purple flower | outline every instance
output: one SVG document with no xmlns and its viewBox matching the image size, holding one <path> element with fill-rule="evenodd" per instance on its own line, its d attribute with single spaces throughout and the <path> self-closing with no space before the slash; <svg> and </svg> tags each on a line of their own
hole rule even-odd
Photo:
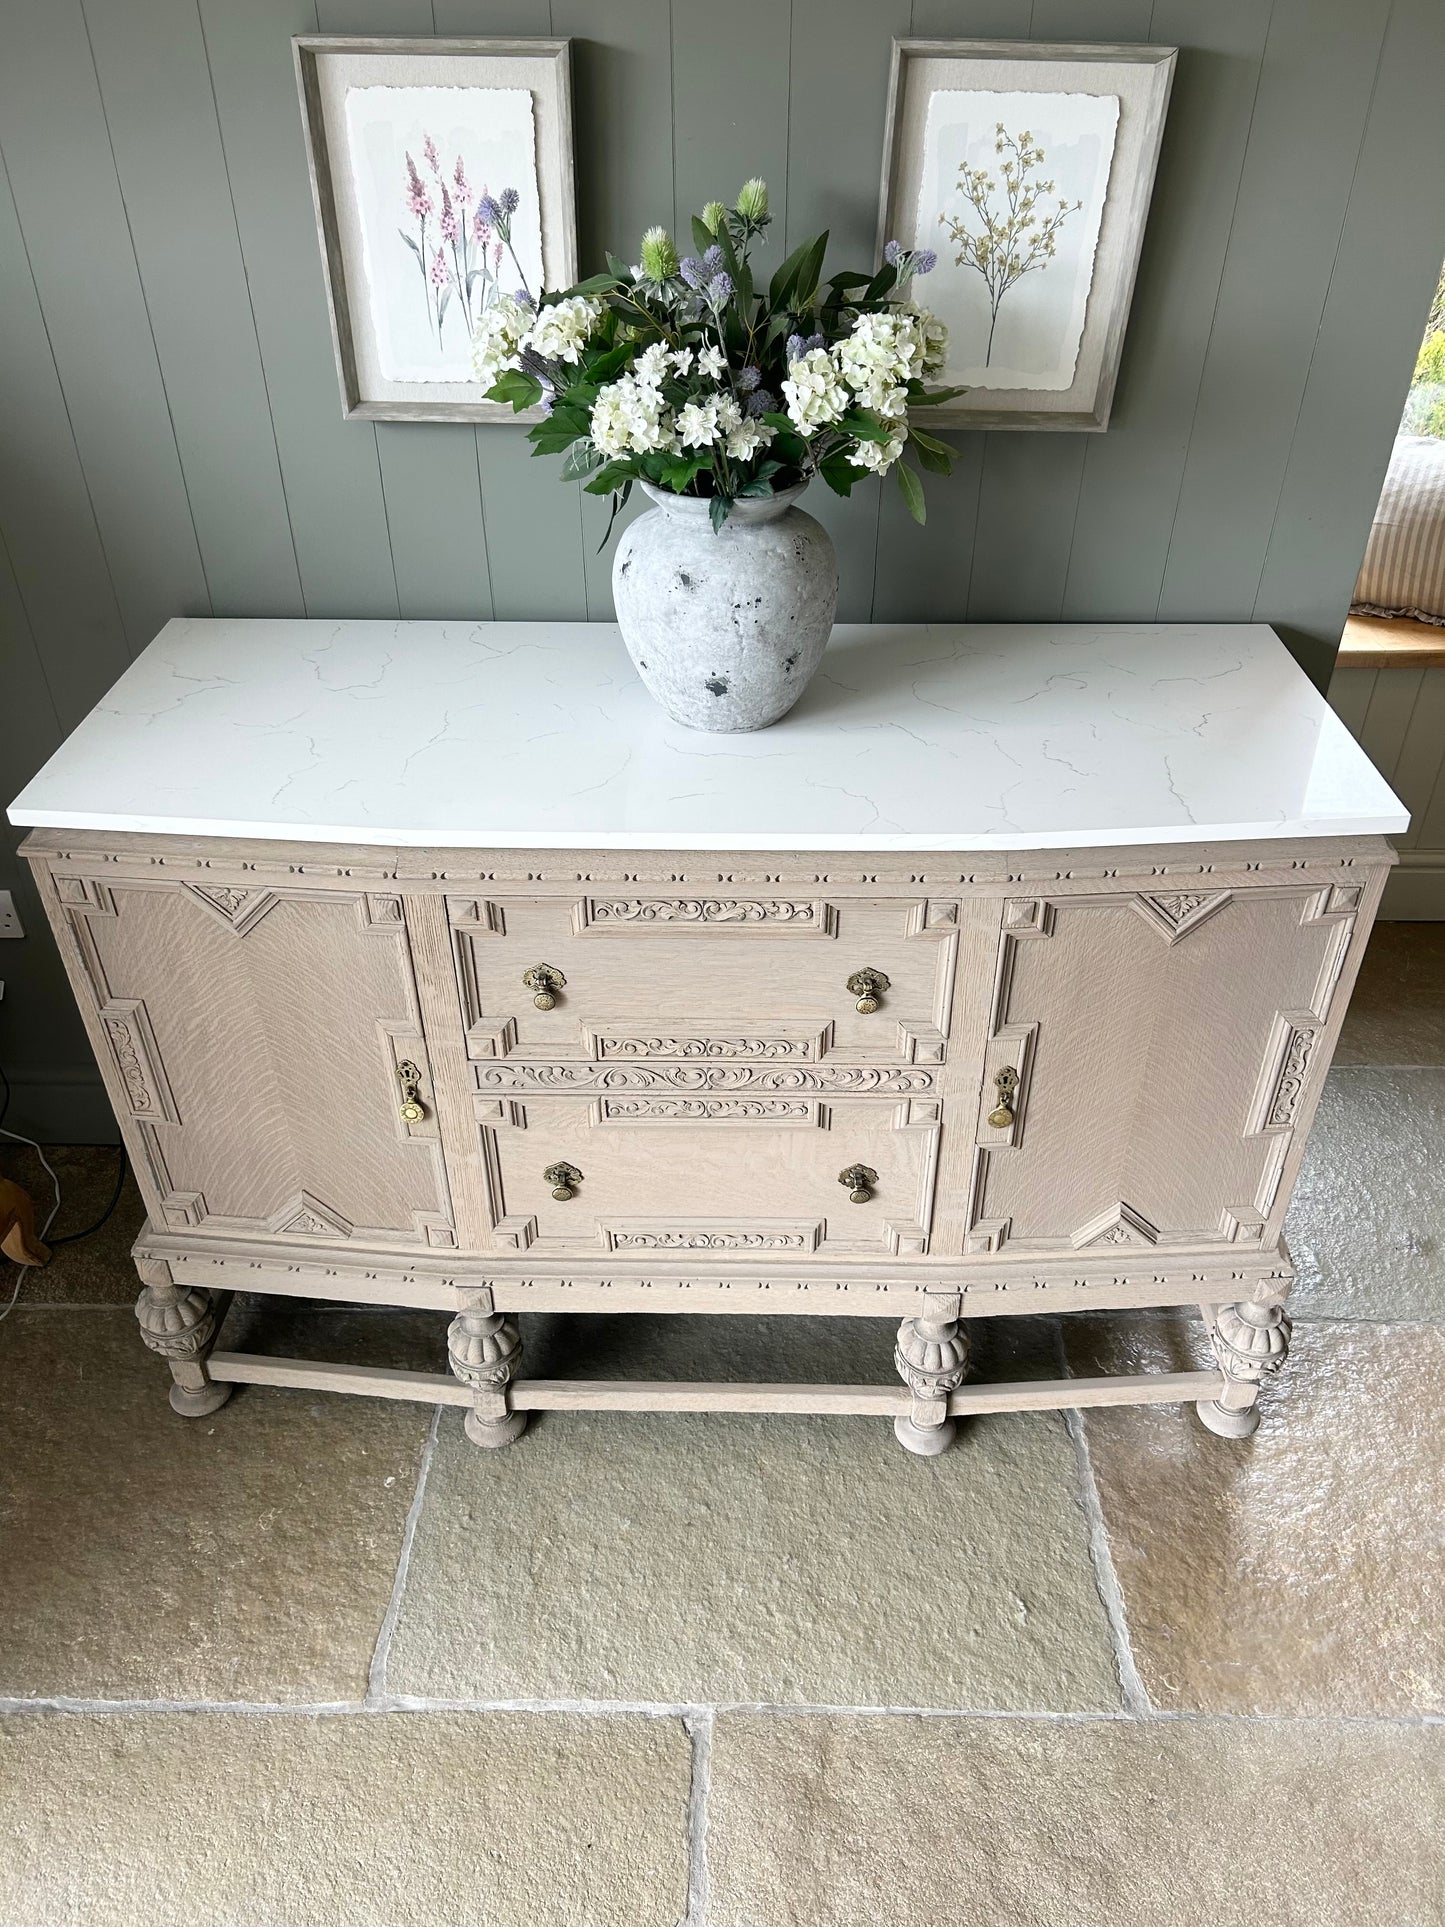
<svg viewBox="0 0 1445 1927">
<path fill-rule="evenodd" d="M 535 299 L 527 289 L 521 288 L 516 291 L 513 298 L 522 307 L 529 310 L 534 310 L 536 306 Z"/>
<path fill-rule="evenodd" d="M 722 308 L 734 295 L 734 285 L 729 275 L 724 272 L 719 272 L 712 277 L 707 287 L 707 297 L 713 308 Z"/>
<path fill-rule="evenodd" d="M 430 277 L 433 284 L 439 288 L 445 285 L 450 279 L 450 273 L 442 250 L 438 247 L 430 271 Z"/>
<path fill-rule="evenodd" d="M 804 345 L 804 351 L 809 352 L 822 349 L 826 346 L 825 335 L 819 331 L 808 337 Z"/>
<path fill-rule="evenodd" d="M 472 226 L 472 236 L 473 240 L 484 245 L 490 238 L 491 229 L 484 217 L 482 210 L 479 206 L 473 215 Z"/>
<path fill-rule="evenodd" d="M 936 267 L 937 255 L 934 249 L 923 249 L 918 251 L 913 255 L 912 264 L 914 273 L 918 275 L 925 275 L 929 273 Z"/>
<path fill-rule="evenodd" d="M 889 265 L 896 267 L 904 251 L 898 239 L 891 239 L 886 243 L 883 253 L 885 262 Z"/>
<path fill-rule="evenodd" d="M 715 243 L 708 247 L 702 258 L 702 264 L 708 271 L 710 275 L 715 275 L 723 268 L 725 257 L 722 248 Z"/>
<path fill-rule="evenodd" d="M 790 364 L 800 359 L 807 349 L 807 343 L 800 333 L 793 333 L 788 336 L 785 347 L 785 359 Z"/>
<path fill-rule="evenodd" d="M 509 216 L 517 211 L 520 199 L 519 191 L 512 187 L 505 188 L 500 198 L 501 210 L 505 215 Z"/>
<path fill-rule="evenodd" d="M 411 155 L 406 153 L 408 179 L 405 195 L 406 204 L 410 212 L 419 219 L 425 219 L 433 210 L 432 200 L 419 174 Z"/>
<path fill-rule="evenodd" d="M 495 199 L 484 189 L 476 208 L 475 218 L 479 228 L 484 224 L 489 227 L 497 226 L 502 211 Z"/>
<path fill-rule="evenodd" d="M 466 176 L 463 158 L 459 154 L 455 164 L 453 177 L 458 200 L 464 203 L 471 199 L 471 190 Z"/>
<path fill-rule="evenodd" d="M 776 411 L 778 406 L 777 398 L 766 388 L 759 387 L 748 395 L 745 405 L 745 414 L 752 419 L 760 418 L 767 413 Z"/>
<path fill-rule="evenodd" d="M 445 239 L 450 242 L 455 242 L 459 231 L 455 212 L 445 182 L 441 186 L 442 200 L 441 231 Z"/>
<path fill-rule="evenodd" d="M 428 132 L 424 137 L 424 156 L 435 177 L 440 178 L 439 169 L 438 151 L 434 141 Z"/>
<path fill-rule="evenodd" d="M 708 275 L 703 263 L 696 257 L 687 256 L 680 261 L 678 271 L 685 284 L 698 292 L 705 286 Z"/>
<path fill-rule="evenodd" d="M 760 372 L 756 367 L 748 365 L 742 368 L 736 376 L 735 385 L 738 390 L 745 394 L 750 394 L 759 387 L 761 380 Z"/>
</svg>

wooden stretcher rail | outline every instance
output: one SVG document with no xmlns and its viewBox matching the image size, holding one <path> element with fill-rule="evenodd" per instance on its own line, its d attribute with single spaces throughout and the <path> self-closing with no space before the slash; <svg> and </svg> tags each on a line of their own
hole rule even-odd
<svg viewBox="0 0 1445 1927">
<path fill-rule="evenodd" d="M 795 1383 L 783 1384 L 518 1378 L 510 1386 L 510 1405 L 517 1410 L 594 1410 L 859 1415 L 895 1418 L 909 1413 L 910 1395 L 905 1387 Z M 951 1393 L 947 1404 L 950 1417 L 994 1412 L 1182 1402 L 1218 1398 L 1226 1383 L 1220 1371 L 1200 1371 L 970 1385 Z M 208 1376 L 220 1382 L 280 1386 L 387 1397 L 424 1403 L 469 1406 L 470 1389 L 450 1375 L 217 1351 L 207 1361 Z"/>
</svg>

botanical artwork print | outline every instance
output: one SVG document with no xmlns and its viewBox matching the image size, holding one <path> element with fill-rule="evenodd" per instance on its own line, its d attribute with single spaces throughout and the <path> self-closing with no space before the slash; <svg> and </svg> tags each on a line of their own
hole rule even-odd
<svg viewBox="0 0 1445 1927">
<path fill-rule="evenodd" d="M 1074 382 L 1118 126 L 1118 96 L 1032 92 L 936 91 L 929 97 L 916 235 L 939 252 L 930 301 L 950 331 L 946 379 L 980 389 L 1064 391 Z"/>
<path fill-rule="evenodd" d="M 458 87 L 366 87 L 347 90 L 345 107 L 355 202 L 361 227 L 368 302 L 379 371 L 384 380 L 400 382 L 459 382 L 471 375 L 471 343 L 478 320 L 502 297 L 541 289 L 542 254 L 532 97 L 529 90 Z"/>
</svg>

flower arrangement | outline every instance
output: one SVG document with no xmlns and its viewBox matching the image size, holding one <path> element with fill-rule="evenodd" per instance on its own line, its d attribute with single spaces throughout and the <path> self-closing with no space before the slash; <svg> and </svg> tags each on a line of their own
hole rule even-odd
<svg viewBox="0 0 1445 1927">
<path fill-rule="evenodd" d="M 490 399 L 546 411 L 528 433 L 536 454 L 561 454 L 563 479 L 584 478 L 588 493 L 613 496 L 613 520 L 637 481 L 709 500 L 713 530 L 720 530 L 737 500 L 776 494 L 816 477 L 844 497 L 862 480 L 893 472 L 914 519 L 925 520 L 922 478 L 903 457 L 911 445 L 922 468 L 947 475 L 953 451 L 908 422 L 910 406 L 949 399 L 963 390 L 925 387 L 944 362 L 945 326 L 913 300 L 913 282 L 936 264 L 932 250 L 908 251 L 891 241 L 876 272 L 841 272 L 821 283 L 827 232 L 802 244 L 783 261 L 764 288 L 755 283 L 750 251 L 770 223 L 766 183 L 747 181 L 731 209 L 714 200 L 691 222 L 695 252 L 682 258 L 665 228 L 648 229 L 634 268 L 609 253 L 606 270 L 561 293 L 504 295 L 481 314 L 473 337 L 473 366 Z"/>
</svg>

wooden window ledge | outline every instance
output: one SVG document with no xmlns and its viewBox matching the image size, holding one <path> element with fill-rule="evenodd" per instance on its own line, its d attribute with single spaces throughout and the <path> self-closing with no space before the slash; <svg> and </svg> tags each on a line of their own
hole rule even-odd
<svg viewBox="0 0 1445 1927">
<path fill-rule="evenodd" d="M 1406 668 L 1419 670 L 1445 667 L 1445 628 L 1404 617 L 1391 618 L 1350 615 L 1346 622 L 1335 668 L 1372 669 Z"/>
</svg>

